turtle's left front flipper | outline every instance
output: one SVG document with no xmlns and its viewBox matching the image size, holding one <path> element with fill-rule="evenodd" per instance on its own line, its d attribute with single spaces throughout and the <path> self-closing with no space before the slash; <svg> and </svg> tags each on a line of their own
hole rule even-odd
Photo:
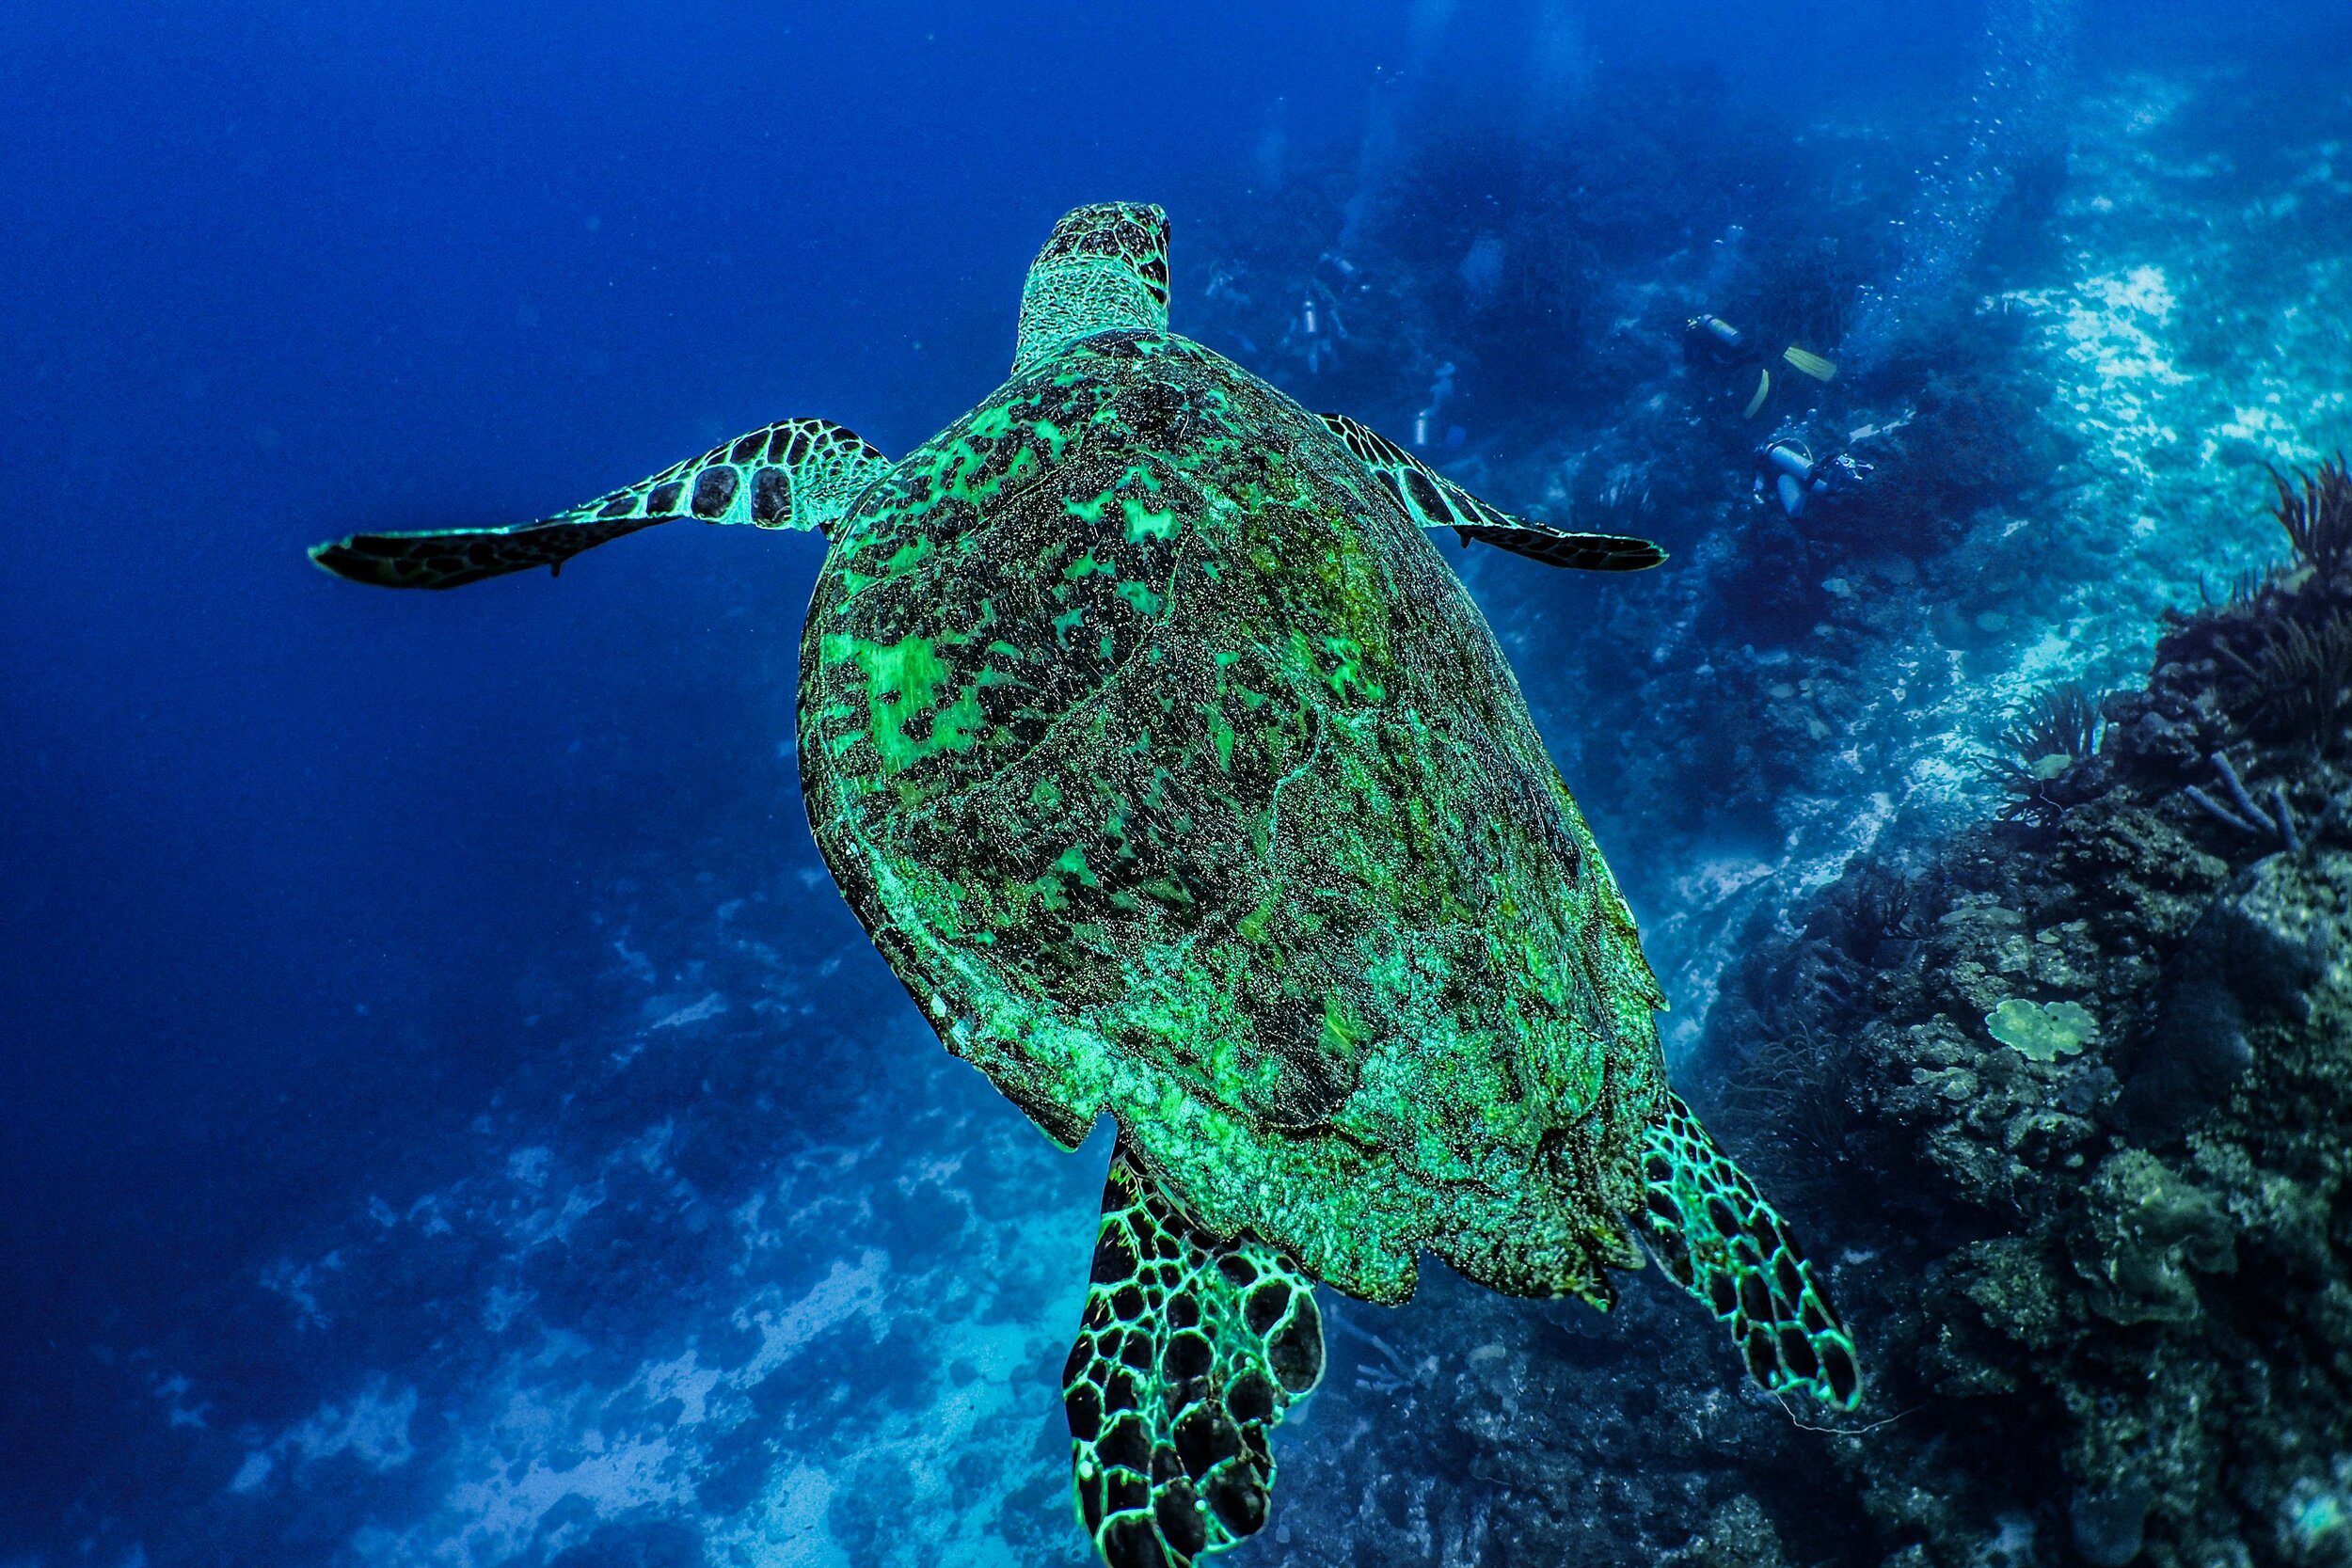
<svg viewBox="0 0 2352 1568">
<path fill-rule="evenodd" d="M 1655 543 L 1635 537 L 1571 532 L 1518 518 L 1488 504 L 1368 427 L 1344 415 L 1326 413 L 1317 416 L 1385 485 L 1422 528 L 1453 528 L 1466 544 L 1475 540 L 1558 567 L 1613 572 L 1641 570 L 1662 563 L 1667 553 Z"/>
<path fill-rule="evenodd" d="M 1321 1324 L 1311 1282 L 1276 1250 L 1244 1237 L 1223 1243 L 1198 1229 L 1158 1191 L 1122 1143 L 1111 1164 L 1082 1326 L 1064 1371 L 1064 1403 L 1073 1439 L 1076 1495 L 1081 1520 L 1109 1568 L 1183 1568 L 1255 1533 L 1266 1523 L 1275 1467 L 1267 1436 L 1292 1402 L 1314 1388 L 1325 1364 Z"/>
<path fill-rule="evenodd" d="M 1853 1345 L 1828 1300 L 1825 1282 L 1806 1259 L 1788 1227 L 1746 1176 L 1719 1148 L 1680 1098 L 1669 1090 L 1650 1129 L 1645 1154 L 1645 1203 L 1638 1217 L 1646 1244 L 1667 1272 L 1727 1325 L 1756 1383 L 1775 1393 L 1804 1391 L 1843 1411 L 1859 1403 L 1860 1377 Z"/>
<path fill-rule="evenodd" d="M 689 518 L 772 529 L 831 529 L 890 465 L 881 452 L 843 425 L 804 418 L 766 426 L 639 483 L 544 520 L 501 529 L 356 534 L 310 548 L 312 561 L 334 575 L 381 586 L 447 589 L 540 565 L 557 572 L 571 556 L 659 523 Z"/>
</svg>

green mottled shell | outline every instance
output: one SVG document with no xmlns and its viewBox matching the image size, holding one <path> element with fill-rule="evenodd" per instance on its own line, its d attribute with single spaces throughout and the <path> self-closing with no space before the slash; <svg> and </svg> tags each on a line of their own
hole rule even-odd
<svg viewBox="0 0 2352 1568">
<path fill-rule="evenodd" d="M 1626 910 L 1483 618 L 1434 548 L 1341 442 L 1290 399 L 1211 351 L 1168 333 L 1113 331 L 1081 341 L 1006 386 L 878 483 L 838 531 L 813 600 L 803 649 L 801 761 L 814 834 L 852 907 L 945 1040 L 1066 1144 L 1108 1110 L 1198 1222 L 1224 1237 L 1247 1227 L 1350 1293 L 1392 1302 L 1410 1292 L 1421 1245 L 1501 1290 L 1598 1291 L 1598 1264 L 1624 1261 L 1619 1218 L 1639 1199 L 1634 1150 L 1664 1085 L 1651 1012 L 1659 998 Z"/>
</svg>

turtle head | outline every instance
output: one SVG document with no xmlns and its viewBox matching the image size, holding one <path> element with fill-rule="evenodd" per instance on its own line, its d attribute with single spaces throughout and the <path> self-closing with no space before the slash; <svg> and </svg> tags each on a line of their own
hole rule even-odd
<svg viewBox="0 0 2352 1568">
<path fill-rule="evenodd" d="M 1024 293 L 1014 372 L 1028 370 L 1061 345 L 1092 333 L 1117 328 L 1165 330 L 1168 309 L 1168 218 L 1161 207 L 1143 203 L 1107 202 L 1079 207 L 1058 221 L 1028 272 Z"/>
</svg>

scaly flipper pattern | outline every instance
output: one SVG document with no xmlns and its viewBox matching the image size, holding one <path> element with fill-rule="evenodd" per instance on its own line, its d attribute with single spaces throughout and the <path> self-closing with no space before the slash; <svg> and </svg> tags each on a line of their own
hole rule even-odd
<svg viewBox="0 0 2352 1568">
<path fill-rule="evenodd" d="M 1612 572 L 1635 571 L 1656 566 L 1666 559 L 1666 552 L 1655 543 L 1635 537 L 1571 532 L 1513 516 L 1486 502 L 1441 475 L 1394 443 L 1348 416 L 1326 413 L 1317 416 L 1383 483 L 1422 528 L 1453 528 L 1466 544 L 1475 540 L 1558 567 Z"/>
<path fill-rule="evenodd" d="M 1313 1389 L 1325 1365 L 1321 1325 L 1311 1283 L 1276 1250 L 1244 1237 L 1223 1243 L 1199 1230 L 1154 1187 L 1122 1144 L 1112 1162 L 1081 1329 L 1064 1370 L 1064 1403 L 1073 1439 L 1076 1497 L 1082 1522 L 1109 1568 L 1189 1568 L 1198 1557 L 1230 1548 L 1266 1523 L 1275 1468 L 1267 1435 L 1291 1402 Z"/>
<path fill-rule="evenodd" d="M 1159 206 L 1110 201 L 1075 209 L 1057 223 L 1025 276 L 1012 373 L 1019 375 L 1073 340 L 1113 328 L 1164 331 L 1168 324 L 1168 218 Z"/>
<path fill-rule="evenodd" d="M 768 425 L 634 484 L 546 519 L 504 529 L 358 534 L 312 547 L 310 557 L 325 570 L 354 580 L 389 587 L 447 589 L 540 565 L 558 573 L 564 562 L 584 550 L 660 523 L 685 518 L 773 529 L 832 529 L 890 464 L 880 451 L 840 424 L 804 418 Z"/>
<path fill-rule="evenodd" d="M 1669 1092 L 1651 1128 L 1645 1154 L 1645 1199 L 1640 1214 L 1645 1239 L 1662 1267 L 1727 1325 L 1756 1381 L 1772 1392 L 1806 1391 L 1839 1409 L 1851 1410 L 1859 1402 L 1861 1381 L 1853 1345 L 1827 1298 L 1826 1290 L 1787 1226 L 1736 1164 L 1719 1148 L 1680 1097 Z"/>
</svg>

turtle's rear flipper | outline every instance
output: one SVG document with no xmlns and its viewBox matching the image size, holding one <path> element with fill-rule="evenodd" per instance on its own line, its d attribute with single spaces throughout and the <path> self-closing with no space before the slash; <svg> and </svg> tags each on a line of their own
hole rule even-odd
<svg viewBox="0 0 2352 1568">
<path fill-rule="evenodd" d="M 1804 1390 L 1840 1409 L 1852 1409 L 1859 1401 L 1860 1380 L 1853 1346 L 1830 1305 L 1822 1279 L 1805 1259 L 1790 1230 L 1746 1177 L 1714 1143 L 1686 1104 L 1670 1091 L 1650 1131 L 1645 1156 L 1645 1192 L 1643 1236 L 1661 1266 L 1727 1324 L 1756 1380 L 1772 1393 Z"/>
<path fill-rule="evenodd" d="M 1267 1434 L 1291 1402 L 1312 1389 L 1323 1371 L 1324 1347 L 1311 1283 L 1274 1249 L 1245 1238 L 1222 1243 L 1196 1228 L 1149 1180 L 1122 1143 L 1111 1164 L 1081 1331 L 1064 1370 L 1064 1402 L 1073 1439 L 1076 1497 L 1082 1523 L 1110 1568 L 1182 1568 L 1256 1532 L 1267 1520 L 1274 1469 Z"/>
<path fill-rule="evenodd" d="M 1465 544 L 1475 540 L 1555 566 L 1611 572 L 1643 570 L 1662 563 L 1667 553 L 1655 543 L 1636 537 L 1570 532 L 1505 514 L 1434 470 L 1402 448 L 1348 416 L 1327 413 L 1317 416 L 1383 483 L 1420 528 L 1453 528 Z"/>
<path fill-rule="evenodd" d="M 548 519 L 503 529 L 358 534 L 312 547 L 310 556 L 323 568 L 345 578 L 385 586 L 447 589 L 540 565 L 558 571 L 574 554 L 659 523 L 686 518 L 772 528 L 830 530 L 888 465 L 882 453 L 843 426 L 820 420 L 797 420 L 766 426 L 637 483 Z"/>
</svg>

